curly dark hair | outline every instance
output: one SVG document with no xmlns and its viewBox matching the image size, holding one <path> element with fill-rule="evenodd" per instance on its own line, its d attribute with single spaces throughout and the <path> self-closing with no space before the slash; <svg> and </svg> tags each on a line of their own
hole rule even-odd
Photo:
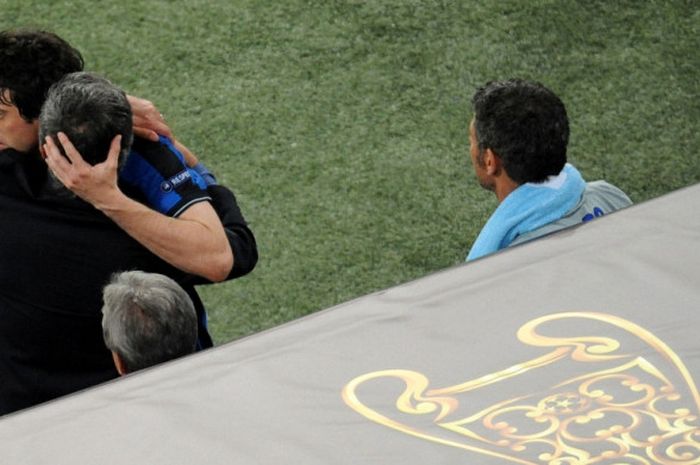
<svg viewBox="0 0 700 465">
<path fill-rule="evenodd" d="M 83 70 L 84 62 L 80 52 L 55 34 L 43 30 L 8 30 L 0 32 L 0 103 L 17 106 L 21 117 L 30 122 L 38 117 L 50 86 L 61 79 L 66 74 Z"/>
<path fill-rule="evenodd" d="M 540 83 L 517 79 L 502 81 L 492 81 L 477 90 L 472 100 L 474 112 L 474 125 L 480 153 L 489 148 L 500 157 L 504 168 L 509 177 L 519 184 L 530 182 L 543 182 L 551 175 L 557 175 L 563 168 L 567 160 L 566 154 L 569 136 L 569 124 L 564 104 L 558 96 Z"/>
</svg>

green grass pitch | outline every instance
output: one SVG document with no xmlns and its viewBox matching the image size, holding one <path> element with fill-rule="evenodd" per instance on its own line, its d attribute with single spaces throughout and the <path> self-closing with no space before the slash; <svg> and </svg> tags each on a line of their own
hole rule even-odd
<svg viewBox="0 0 700 465">
<path fill-rule="evenodd" d="M 473 89 L 489 80 L 520 76 L 541 81 L 561 95 L 568 108 L 572 132 L 569 157 L 588 180 L 603 178 L 617 185 L 637 203 L 700 180 L 698 121 L 700 117 L 700 4 L 695 1 L 544 1 L 286 0 L 126 0 L 122 2 L 1 0 L 0 27 L 40 27 L 56 31 L 85 53 L 87 69 L 105 74 L 129 92 L 155 101 L 182 140 L 191 147 L 236 194 L 259 242 L 260 263 L 251 276 L 202 289 L 215 339 L 221 344 L 366 293 L 391 286 L 461 262 L 496 201 L 479 188 L 470 170 L 467 131 Z"/>
</svg>

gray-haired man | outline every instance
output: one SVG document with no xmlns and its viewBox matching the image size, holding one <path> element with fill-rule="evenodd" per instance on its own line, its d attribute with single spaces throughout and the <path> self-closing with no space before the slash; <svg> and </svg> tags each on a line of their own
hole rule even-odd
<svg viewBox="0 0 700 465">
<path fill-rule="evenodd" d="M 187 355 L 194 352 L 197 335 L 197 326 L 196 313 L 191 300 L 185 291 L 173 280 L 163 275 L 138 271 L 128 271 L 114 275 L 110 283 L 104 288 L 103 297 L 104 303 L 102 324 L 105 344 L 111 352 L 118 372 L 122 375 Z"/>
</svg>

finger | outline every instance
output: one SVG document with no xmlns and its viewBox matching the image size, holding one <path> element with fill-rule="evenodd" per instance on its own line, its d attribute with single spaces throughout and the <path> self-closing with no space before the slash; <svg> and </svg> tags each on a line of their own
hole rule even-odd
<svg viewBox="0 0 700 465">
<path fill-rule="evenodd" d="M 134 126 L 133 131 L 135 136 L 147 139 L 156 142 L 159 140 L 159 136 L 155 131 L 148 129 L 144 127 L 140 127 Z"/>
<path fill-rule="evenodd" d="M 64 167 L 68 167 L 70 164 L 68 160 L 62 155 L 58 147 L 52 137 L 48 136 L 45 139 L 46 143 L 42 146 L 45 154 L 45 160 L 50 161 L 54 165 Z"/>
<path fill-rule="evenodd" d="M 44 144 L 42 146 L 42 151 L 45 158 L 49 157 L 53 158 L 57 153 L 60 153 L 53 140 L 52 136 L 46 136 L 44 140 Z"/>
<path fill-rule="evenodd" d="M 127 94 L 127 99 L 132 109 L 132 112 L 137 113 L 144 108 L 151 107 L 153 106 L 152 102 L 129 94 Z"/>
<path fill-rule="evenodd" d="M 134 116 L 133 123 L 134 131 L 141 130 L 146 130 L 172 138 L 172 133 L 168 125 L 158 112 L 146 117 L 140 117 Z"/>
<path fill-rule="evenodd" d="M 110 165 L 110 167 L 114 167 L 118 166 L 119 158 L 121 150 L 121 142 L 122 136 L 118 133 L 111 142 L 109 151 L 106 159 L 104 163 Z"/>
<path fill-rule="evenodd" d="M 49 168 L 57 178 L 63 182 L 65 176 L 71 165 L 60 153 L 59 149 L 54 143 L 51 137 L 46 137 L 46 144 L 43 146 L 46 156 L 45 160 Z"/>
<path fill-rule="evenodd" d="M 62 132 L 58 132 L 57 136 L 62 146 L 67 157 L 73 165 L 80 165 L 86 163 L 81 155 L 73 145 L 67 136 Z"/>
<path fill-rule="evenodd" d="M 173 135 L 171 130 L 167 123 L 163 122 L 156 122 L 154 125 L 154 130 L 159 134 L 172 139 Z"/>
</svg>

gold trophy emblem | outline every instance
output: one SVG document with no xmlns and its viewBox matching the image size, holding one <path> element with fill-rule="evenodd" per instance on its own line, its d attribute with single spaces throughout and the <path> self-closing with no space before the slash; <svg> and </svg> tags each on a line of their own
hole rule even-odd
<svg viewBox="0 0 700 465">
<path fill-rule="evenodd" d="M 401 369 L 383 370 L 358 376 L 344 387 L 342 397 L 347 405 L 370 420 L 418 438 L 511 462 L 530 465 L 630 464 L 635 465 L 667 464 L 684 465 L 700 464 L 700 396 L 690 373 L 676 353 L 655 335 L 634 323 L 609 314 L 586 312 L 569 312 L 544 316 L 524 324 L 517 333 L 518 340 L 531 347 L 549 349 L 546 353 L 510 367 L 466 382 L 443 388 L 429 388 L 429 378 L 415 371 Z M 599 331 L 606 336 L 546 336 L 542 333 L 569 333 L 575 331 Z"/>
</svg>

